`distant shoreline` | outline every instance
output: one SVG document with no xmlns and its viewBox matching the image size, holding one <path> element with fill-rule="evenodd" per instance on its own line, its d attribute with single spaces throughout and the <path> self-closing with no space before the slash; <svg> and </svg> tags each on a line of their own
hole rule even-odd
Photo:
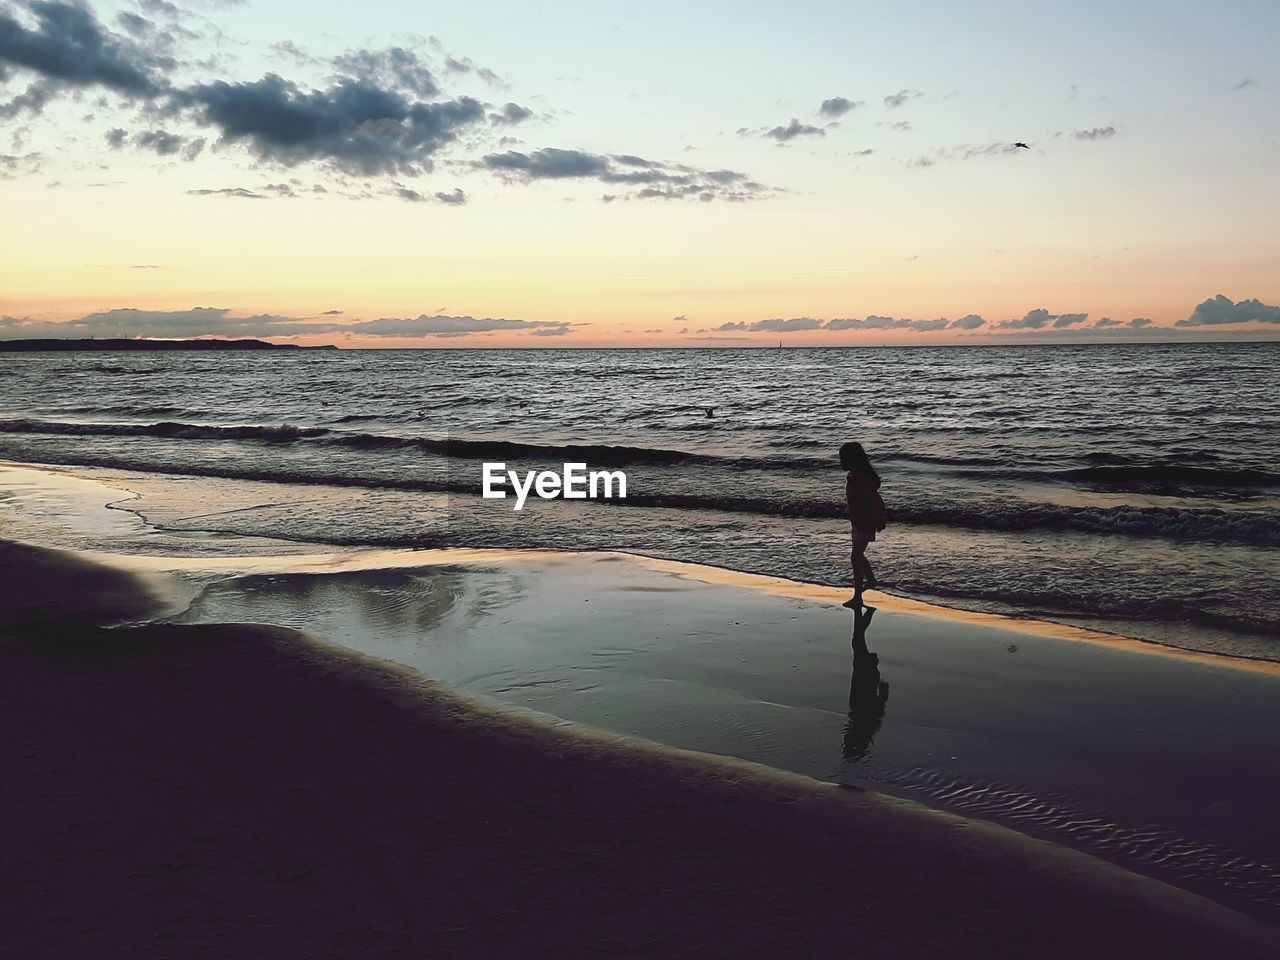
<svg viewBox="0 0 1280 960">
<path fill-rule="evenodd" d="M 42 338 L 0 341 L 0 352 L 92 352 L 198 350 L 211 351 L 234 350 L 338 350 L 336 345 L 304 346 L 296 344 L 278 344 L 256 339 L 241 339 L 233 340 L 202 338 L 177 340 L 162 340 L 115 338 L 104 339 L 90 338 L 75 339 Z"/>
</svg>

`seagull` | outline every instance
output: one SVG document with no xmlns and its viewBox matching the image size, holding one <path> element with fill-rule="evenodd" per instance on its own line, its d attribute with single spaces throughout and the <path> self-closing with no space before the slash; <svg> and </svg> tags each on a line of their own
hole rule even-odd
<svg viewBox="0 0 1280 960">
<path fill-rule="evenodd" d="M 1019 148 L 1030 149 L 1029 145 L 1025 143 L 1021 142 L 1017 142 L 1012 145 L 1016 148 L 1014 149 Z"/>
</svg>

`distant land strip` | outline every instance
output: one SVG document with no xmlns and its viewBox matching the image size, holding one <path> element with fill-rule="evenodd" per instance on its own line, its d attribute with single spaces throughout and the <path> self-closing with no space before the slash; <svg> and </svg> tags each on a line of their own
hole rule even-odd
<svg viewBox="0 0 1280 960">
<path fill-rule="evenodd" d="M 234 340 L 206 338 L 172 340 L 117 338 L 86 338 L 78 339 L 41 338 L 37 339 L 0 340 L 0 352 L 84 351 L 117 351 L 224 350 L 338 350 L 336 345 L 304 346 L 293 344 L 277 344 L 255 339 L 238 339 Z"/>
</svg>

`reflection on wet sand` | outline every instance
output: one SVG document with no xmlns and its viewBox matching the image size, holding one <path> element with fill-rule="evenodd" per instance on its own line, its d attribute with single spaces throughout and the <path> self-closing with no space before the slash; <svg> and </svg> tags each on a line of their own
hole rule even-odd
<svg viewBox="0 0 1280 960">
<path fill-rule="evenodd" d="M 876 611 L 874 607 L 859 604 L 854 607 L 854 627 L 852 639 L 853 665 L 850 683 L 847 720 L 843 742 L 843 756 L 846 761 L 860 760 L 869 752 L 872 742 L 882 723 L 889 694 L 889 684 L 881 678 L 878 654 L 869 650 L 866 641 L 866 632 Z"/>
</svg>

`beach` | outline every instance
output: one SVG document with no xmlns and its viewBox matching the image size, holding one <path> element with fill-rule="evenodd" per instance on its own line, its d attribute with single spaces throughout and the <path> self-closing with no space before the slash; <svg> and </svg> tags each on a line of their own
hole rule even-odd
<svg viewBox="0 0 1280 960">
<path fill-rule="evenodd" d="M 123 579 L 58 555 L 6 544 L 5 671 L 6 807 L 9 859 L 7 956 L 141 955 L 145 956 L 818 956 L 854 947 L 866 956 L 1126 956 L 1148 951 L 1166 956 L 1258 957 L 1276 946 L 1273 932 L 1205 901 L 1051 845 L 910 804 L 740 765 L 539 725 L 479 708 L 417 675 L 271 627 L 146 627 L 104 634 L 89 625 L 90 613 L 135 616 L 148 606 L 126 593 Z M 60 613 L 31 622 L 31 600 L 55 596 L 72 583 L 81 599 Z"/>
<path fill-rule="evenodd" d="M 930 645 L 958 703 L 990 703 L 986 721 L 1020 700 L 1008 687 L 1021 657 L 1121 656 L 1135 685 L 1147 670 L 1209 670 L 1247 713 L 1254 684 L 1275 682 L 1270 664 L 1207 662 L 1084 632 L 932 611 L 885 595 L 865 637 L 891 690 L 883 716 L 859 712 L 851 762 L 843 735 L 823 746 L 843 784 L 716 752 L 728 730 L 791 757 L 785 725 L 758 721 L 771 701 L 751 684 L 812 658 L 845 698 L 849 693 L 850 637 L 825 630 L 852 617 L 828 588 L 632 558 L 498 551 L 316 551 L 301 545 L 196 541 L 184 557 L 173 550 L 184 541 L 101 506 L 121 493 L 63 473 L 22 469 L 26 487 L 10 482 L 10 529 L 97 528 L 101 546 L 131 544 L 131 552 L 72 554 L 10 543 L 3 546 L 4 606 L 5 811 L 13 869 L 5 893 L 18 922 L 4 938 L 6 955 L 211 956 L 624 956 L 731 957 L 822 956 L 853 949 L 865 956 L 1265 956 L 1279 947 L 1264 906 L 1237 895 L 1232 907 L 1068 847 L 944 809 L 944 799 L 858 779 L 884 743 L 896 755 L 930 722 L 911 720 L 912 688 L 929 676 L 913 652 Z M 958 676 L 946 645 L 976 657 L 986 630 L 998 631 L 1008 668 Z M 436 677 L 394 649 L 406 628 L 442 658 Z M 573 650 L 601 653 L 649 666 L 604 666 L 583 682 Z M 640 644 L 646 607 L 675 626 L 667 642 Z M 699 608 L 742 644 L 698 643 Z M 273 603 L 275 623 L 218 622 L 219 615 Z M 993 750 L 988 761 L 1018 769 L 1026 756 Z M 1120 763 L 1146 735 L 1113 739 Z M 946 721 L 959 739 L 982 730 L 953 716 Z M 1105 762 L 1080 766 L 1082 779 L 1116 772 Z M 1255 748 L 1243 722 L 1234 732 L 1242 756 Z M 689 700 L 702 725 L 683 724 L 678 702 Z M 685 684 L 666 700 L 651 696 L 676 676 Z M 644 726 L 644 736 L 617 732 L 619 716 Z M 824 710 L 772 702 L 803 720 Z M 1043 781 L 1056 749 L 1045 741 L 1046 769 L 1021 771 Z M 352 648 L 353 622 L 377 648 Z M 1068 729 L 1057 749 L 1080 749 Z"/>
</svg>

